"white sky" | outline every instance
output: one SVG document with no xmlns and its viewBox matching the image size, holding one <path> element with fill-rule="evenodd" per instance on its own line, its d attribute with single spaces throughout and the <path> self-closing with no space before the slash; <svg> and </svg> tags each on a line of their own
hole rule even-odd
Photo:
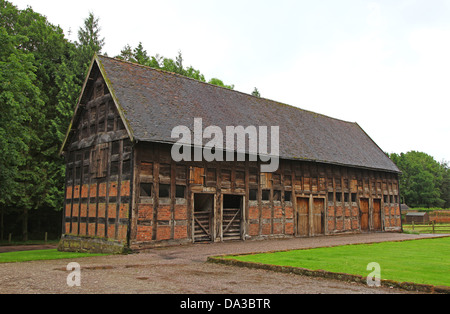
<svg viewBox="0 0 450 314">
<path fill-rule="evenodd" d="M 163 0 L 129 1 L 82 0 L 72 1 L 50 0 L 9 0 L 21 10 L 30 5 L 36 11 L 46 16 L 51 24 L 60 25 L 71 40 L 76 41 L 77 32 L 91 11 L 99 18 L 106 44 L 102 52 L 115 57 L 127 43 L 134 47 L 141 41 L 149 55 L 159 54 L 174 59 L 180 49 L 183 54 L 185 65 L 191 65 L 202 72 L 208 80 L 214 76 L 229 84 L 234 84 L 236 90 L 250 94 L 256 86 L 264 97 L 344 120 L 358 123 L 384 151 L 397 153 L 418 150 L 432 155 L 439 161 L 450 160 L 450 0 L 322 0 L 318 1 L 304 0 Z"/>
</svg>

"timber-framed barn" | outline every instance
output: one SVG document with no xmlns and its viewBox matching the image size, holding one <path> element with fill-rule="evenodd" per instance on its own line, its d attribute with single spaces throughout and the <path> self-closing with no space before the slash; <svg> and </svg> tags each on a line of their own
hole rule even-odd
<svg viewBox="0 0 450 314">
<path fill-rule="evenodd" d="M 93 59 L 61 151 L 66 161 L 66 182 L 62 237 L 59 250 L 114 251 L 135 250 L 186 243 L 231 241 L 289 237 L 306 237 L 350 233 L 402 231 L 399 201 L 399 169 L 358 125 L 276 102 L 201 82 L 175 74 L 112 58 L 96 55 Z M 194 118 L 201 118 L 205 127 L 213 125 L 224 129 L 228 126 L 279 126 L 279 166 L 276 172 L 261 172 L 261 160 L 253 161 L 247 158 L 243 161 L 175 161 L 170 153 L 176 140 L 170 134 L 176 126 L 182 125 L 194 130 Z"/>
</svg>

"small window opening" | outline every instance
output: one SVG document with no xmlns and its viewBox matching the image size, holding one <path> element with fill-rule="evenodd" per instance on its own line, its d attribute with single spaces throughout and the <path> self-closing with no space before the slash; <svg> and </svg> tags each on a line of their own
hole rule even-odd
<svg viewBox="0 0 450 314">
<path fill-rule="evenodd" d="M 276 201 L 281 201 L 281 191 L 279 190 L 274 190 L 273 195 L 273 200 Z"/>
<path fill-rule="evenodd" d="M 152 184 L 148 183 L 141 183 L 140 186 L 140 196 L 143 197 L 152 197 Z"/>
<path fill-rule="evenodd" d="M 269 201 L 270 199 L 270 190 L 263 190 L 262 193 L 262 200 L 265 201 Z"/>
<path fill-rule="evenodd" d="M 164 184 L 160 184 L 159 189 L 159 197 L 162 198 L 170 198 L 170 185 Z"/>
<path fill-rule="evenodd" d="M 176 198 L 185 198 L 185 191 L 186 187 L 185 186 L 181 186 L 177 185 L 176 188 Z"/>
<path fill-rule="evenodd" d="M 334 202 L 334 193 L 333 192 L 329 192 L 328 195 L 328 202 Z"/>
<path fill-rule="evenodd" d="M 252 201 L 256 201 L 257 199 L 257 193 L 259 191 L 255 189 L 251 189 L 249 192 L 249 200 Z"/>
<path fill-rule="evenodd" d="M 292 196 L 292 192 L 290 191 L 285 191 L 285 201 L 287 202 L 291 202 Z"/>
</svg>

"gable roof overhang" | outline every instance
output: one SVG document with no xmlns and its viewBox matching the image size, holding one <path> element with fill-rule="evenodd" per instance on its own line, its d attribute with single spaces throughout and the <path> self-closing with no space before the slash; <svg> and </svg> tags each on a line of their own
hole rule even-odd
<svg viewBox="0 0 450 314">
<path fill-rule="evenodd" d="M 93 84 L 97 75 L 102 75 L 103 78 L 111 95 L 119 115 L 122 120 L 128 135 L 131 141 L 134 141 L 134 138 L 131 126 L 127 120 L 123 110 L 117 97 L 116 96 L 114 89 L 110 81 L 108 80 L 106 72 L 102 64 L 100 59 L 96 53 L 91 61 L 81 92 L 79 97 L 69 126 L 59 153 L 62 156 L 67 149 L 67 145 L 72 132 L 74 131 L 73 126 L 80 117 L 81 111 L 80 109 L 85 106 L 88 101 L 87 97 L 91 88 L 93 88 Z"/>
<path fill-rule="evenodd" d="M 212 125 L 217 126 L 225 130 L 226 126 L 245 126 L 280 125 L 280 151 L 277 157 L 281 159 L 306 161 L 395 173 L 400 173 L 399 169 L 381 149 L 358 124 L 333 118 L 267 99 L 257 97 L 202 82 L 176 74 L 108 57 L 95 55 L 93 59 L 68 131 L 61 152 L 65 151 L 72 127 L 79 117 L 80 107 L 87 102 L 89 88 L 93 83 L 95 72 L 100 73 L 104 79 L 131 141 L 136 142 L 151 142 L 173 144 L 178 141 L 170 137 L 174 126 L 183 125 L 192 130 L 194 118 L 203 118 L 204 127 Z"/>
</svg>

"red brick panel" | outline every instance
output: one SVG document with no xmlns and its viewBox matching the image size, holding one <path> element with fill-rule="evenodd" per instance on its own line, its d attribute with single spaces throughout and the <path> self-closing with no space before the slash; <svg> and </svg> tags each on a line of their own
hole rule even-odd
<svg viewBox="0 0 450 314">
<path fill-rule="evenodd" d="M 139 204 L 138 207 L 138 219 L 147 220 L 152 220 L 153 218 L 153 205 L 149 204 Z"/>
<path fill-rule="evenodd" d="M 110 197 L 114 197 L 117 196 L 117 192 L 118 192 L 117 188 L 118 186 L 117 182 L 111 182 L 110 184 L 109 191 L 109 195 Z"/>
<path fill-rule="evenodd" d="M 259 208 L 257 207 L 249 207 L 249 219 L 253 220 L 258 219 L 259 219 Z"/>
<path fill-rule="evenodd" d="M 259 235 L 259 224 L 250 224 L 249 231 L 249 235 L 251 236 L 255 236 Z"/>
<path fill-rule="evenodd" d="M 170 240 L 171 236 L 171 227 L 169 226 L 158 226 L 157 228 L 157 232 L 156 239 L 157 241 L 164 240 Z"/>
<path fill-rule="evenodd" d="M 71 198 L 72 200 L 72 193 L 73 189 L 72 186 L 68 186 L 66 190 L 66 199 L 70 200 Z"/>
<path fill-rule="evenodd" d="M 126 225 L 119 225 L 118 235 L 118 239 L 117 240 L 124 242 L 127 240 L 127 229 L 128 229 Z"/>
<path fill-rule="evenodd" d="M 121 219 L 125 219 L 129 218 L 129 204 L 120 204 L 119 218 Z"/>
<path fill-rule="evenodd" d="M 98 204 L 98 217 L 101 218 L 106 218 L 106 204 L 102 203 L 100 204 Z"/>
<path fill-rule="evenodd" d="M 271 208 L 266 206 L 265 206 L 263 207 L 262 208 L 262 218 L 265 219 L 271 219 Z"/>
<path fill-rule="evenodd" d="M 294 217 L 294 212 L 292 207 L 285 207 L 285 218 L 288 219 L 293 219 Z"/>
<path fill-rule="evenodd" d="M 185 205 L 175 205 L 175 209 L 174 218 L 176 220 L 187 220 L 187 206 Z"/>
<path fill-rule="evenodd" d="M 130 182 L 131 181 L 122 181 L 121 184 L 121 191 L 120 189 L 121 196 L 129 196 L 131 195 Z"/>
<path fill-rule="evenodd" d="M 282 207 L 280 206 L 275 206 L 274 209 L 274 218 L 282 218 L 283 216 Z"/>
<path fill-rule="evenodd" d="M 90 187 L 90 197 L 96 197 L 97 195 L 97 184 L 92 184 Z"/>
<path fill-rule="evenodd" d="M 157 220 L 162 221 L 167 221 L 171 220 L 171 205 L 162 205 L 158 207 L 157 214 Z"/>
<path fill-rule="evenodd" d="M 262 230 L 262 234 L 265 235 L 270 235 L 271 233 L 271 224 L 269 223 L 265 223 L 264 225 L 263 223 Z"/>
<path fill-rule="evenodd" d="M 286 223 L 285 226 L 285 231 L 286 235 L 293 235 L 294 233 L 294 224 L 292 223 Z"/>
<path fill-rule="evenodd" d="M 137 238 L 136 236 L 137 241 L 144 242 L 152 241 L 152 235 L 153 229 L 152 231 L 152 226 L 146 226 L 138 225 L 137 230 Z"/>
<path fill-rule="evenodd" d="M 176 240 L 180 239 L 184 239 L 188 238 L 187 233 L 187 226 L 175 226 L 174 229 L 174 239 Z"/>
<path fill-rule="evenodd" d="M 112 203 L 108 204 L 108 218 L 116 218 L 117 214 L 116 216 L 117 209 L 116 207 L 117 207 L 116 203 Z"/>
</svg>

